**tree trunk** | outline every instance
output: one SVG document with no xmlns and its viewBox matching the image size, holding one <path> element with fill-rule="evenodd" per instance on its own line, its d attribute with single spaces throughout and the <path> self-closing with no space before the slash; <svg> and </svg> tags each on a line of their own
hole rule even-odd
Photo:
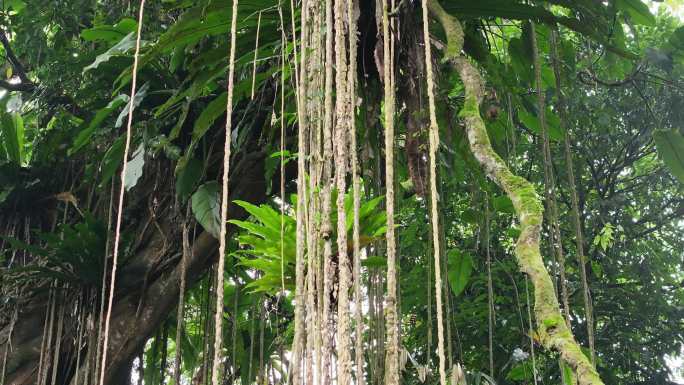
<svg viewBox="0 0 684 385">
<path fill-rule="evenodd" d="M 105 384 L 121 384 L 128 383 L 132 362 L 146 342 L 177 304 L 180 282 L 181 267 L 178 260 L 157 271 L 159 262 L 181 254 L 175 247 L 168 248 L 160 258 L 164 245 L 164 236 L 158 231 L 154 231 L 145 244 L 119 270 L 111 321 Z M 18 318 L 12 334 L 11 349 L 8 355 L 5 384 L 20 385 L 35 384 L 39 362 L 43 325 L 48 299 L 46 294 L 29 301 L 30 305 L 19 309 Z M 244 158 L 248 164 L 235 170 L 231 178 L 235 186 L 231 186 L 231 201 L 239 199 L 257 203 L 265 200 L 264 154 L 252 153 Z M 216 259 L 217 240 L 207 232 L 201 232 L 192 243 L 192 253 L 187 262 L 187 288 L 202 277 Z M 61 357 L 73 357 L 74 362 L 63 360 L 58 369 L 57 384 L 69 384 L 75 375 L 75 355 L 71 344 L 62 344 Z M 0 358 L 6 354 L 8 326 L 0 331 Z M 236 205 L 231 205 L 229 211 L 231 218 L 243 219 L 247 213 Z M 164 229 L 171 229 L 179 225 L 170 218 L 164 218 L 159 225 Z M 65 327 L 63 340 L 74 339 L 76 328 Z M 85 378 L 85 360 L 82 359 L 79 378 Z M 65 319 L 65 325 L 76 325 L 76 319 Z M 147 274 L 147 285 L 143 280 Z"/>
</svg>

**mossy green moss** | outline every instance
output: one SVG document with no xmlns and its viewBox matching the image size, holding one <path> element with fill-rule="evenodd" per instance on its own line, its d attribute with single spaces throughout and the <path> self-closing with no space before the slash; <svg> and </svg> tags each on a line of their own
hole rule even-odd
<svg viewBox="0 0 684 385">
<path fill-rule="evenodd" d="M 544 319 L 542 322 L 543 326 L 547 329 L 554 328 L 556 327 L 564 322 L 560 316 L 553 316 L 550 318 Z"/>
<path fill-rule="evenodd" d="M 479 109 L 479 103 L 476 97 L 468 94 L 465 98 L 463 107 L 459 112 L 459 117 L 463 118 L 474 117 L 479 117 L 480 114 Z"/>
<path fill-rule="evenodd" d="M 493 149 L 483 120 L 480 114 L 479 106 L 482 90 L 482 79 L 477 69 L 467 59 L 460 57 L 463 41 L 463 33 L 459 21 L 447 13 L 436 0 L 430 0 L 428 5 L 431 12 L 443 26 L 447 37 L 446 57 L 458 71 L 464 85 L 466 95 L 464 105 L 458 115 L 465 120 L 471 150 L 486 172 L 509 196 L 512 200 L 520 222 L 521 232 L 516 247 L 516 254 L 521 270 L 530 276 L 535 292 L 535 311 L 543 344 L 546 348 L 558 350 L 575 371 L 580 385 L 603 385 L 592 365 L 582 353 L 571 332 L 566 325 L 561 313 L 551 278 L 544 264 L 539 248 L 539 242 L 543 211 L 543 207 L 534 186 L 527 180 L 512 173 L 504 162 Z"/>
</svg>

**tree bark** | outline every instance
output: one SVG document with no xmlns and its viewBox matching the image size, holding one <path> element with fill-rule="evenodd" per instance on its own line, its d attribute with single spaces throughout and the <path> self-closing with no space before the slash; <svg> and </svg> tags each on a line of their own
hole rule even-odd
<svg viewBox="0 0 684 385">
<path fill-rule="evenodd" d="M 160 231 L 154 231 L 150 238 L 120 270 L 112 313 L 105 384 L 118 384 L 128 377 L 131 363 L 149 338 L 177 304 L 180 287 L 181 266 L 177 260 L 166 268 L 149 274 L 145 286 L 144 275 L 157 266 L 165 240 Z M 35 384 L 42 338 L 43 323 L 46 312 L 47 294 L 30 301 L 31 305 L 19 310 L 18 319 L 14 328 L 8 359 L 5 383 L 14 385 Z M 258 203 L 265 199 L 266 183 L 263 177 L 264 153 L 254 157 L 244 157 L 249 164 L 238 168 L 231 177 L 235 185 L 230 200 L 238 199 Z M 192 253 L 187 262 L 187 288 L 202 277 L 217 257 L 217 240 L 207 232 L 202 232 L 193 240 Z M 75 362 L 65 362 L 60 364 L 57 383 L 70 383 L 75 373 Z M 0 333 L 0 357 L 3 357 L 8 346 L 7 342 L 8 328 L 4 328 Z M 232 218 L 241 219 L 246 218 L 246 212 L 235 204 L 228 208 Z M 61 357 L 74 357 L 72 344 L 62 344 Z M 180 254 L 174 247 L 162 254 L 161 261 Z M 75 328 L 66 328 L 62 339 L 74 338 Z M 85 359 L 81 364 L 79 378 L 85 378 Z M 161 226 L 168 229 L 176 225 L 168 219 Z M 68 319 L 65 325 L 75 325 L 75 320 Z M 137 309 L 141 300 L 144 305 Z"/>
</svg>

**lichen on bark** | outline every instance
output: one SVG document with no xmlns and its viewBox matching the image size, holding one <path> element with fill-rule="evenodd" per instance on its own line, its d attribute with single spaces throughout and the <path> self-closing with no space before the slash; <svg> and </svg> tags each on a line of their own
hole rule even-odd
<svg viewBox="0 0 684 385">
<path fill-rule="evenodd" d="M 527 180 L 512 173 L 501 157 L 494 151 L 488 136 L 485 124 L 480 114 L 479 106 L 483 95 L 483 81 L 477 68 L 466 58 L 461 55 L 463 44 L 463 32 L 460 21 L 445 11 L 437 0 L 429 0 L 428 7 L 430 12 L 443 27 L 447 39 L 444 60 L 451 64 L 459 74 L 465 88 L 465 102 L 459 116 L 465 121 L 466 131 L 472 153 L 484 169 L 489 178 L 505 191 L 512 201 L 519 221 L 521 232 L 516 244 L 515 252 L 520 269 L 529 276 L 533 284 L 535 295 L 535 311 L 538 333 L 545 348 L 558 351 L 562 358 L 575 370 L 579 385 L 599 385 L 603 384 L 594 367 L 583 353 L 563 319 L 551 278 L 544 264 L 539 247 L 543 208 L 534 186 Z"/>
</svg>

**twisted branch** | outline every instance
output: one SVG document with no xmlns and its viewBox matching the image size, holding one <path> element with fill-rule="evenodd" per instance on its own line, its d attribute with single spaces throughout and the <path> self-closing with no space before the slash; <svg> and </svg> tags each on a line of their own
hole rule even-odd
<svg viewBox="0 0 684 385">
<path fill-rule="evenodd" d="M 445 58 L 458 72 L 465 88 L 465 103 L 460 115 L 464 119 L 472 153 L 492 180 L 505 191 L 512 201 L 519 220 L 521 233 L 516 243 L 516 256 L 521 270 L 529 276 L 535 288 L 535 313 L 542 344 L 548 349 L 556 350 L 575 372 L 580 385 L 604 385 L 594 367 L 583 353 L 563 319 L 550 277 L 540 253 L 539 243 L 543 209 L 538 196 L 532 184 L 523 178 L 512 173 L 504 161 L 493 149 L 487 133 L 485 124 L 480 114 L 479 107 L 483 94 L 483 81 L 476 67 L 466 58 L 460 55 L 463 44 L 463 31 L 458 20 L 446 12 L 436 0 L 430 0 L 427 7 L 444 28 L 447 38 Z"/>
</svg>

